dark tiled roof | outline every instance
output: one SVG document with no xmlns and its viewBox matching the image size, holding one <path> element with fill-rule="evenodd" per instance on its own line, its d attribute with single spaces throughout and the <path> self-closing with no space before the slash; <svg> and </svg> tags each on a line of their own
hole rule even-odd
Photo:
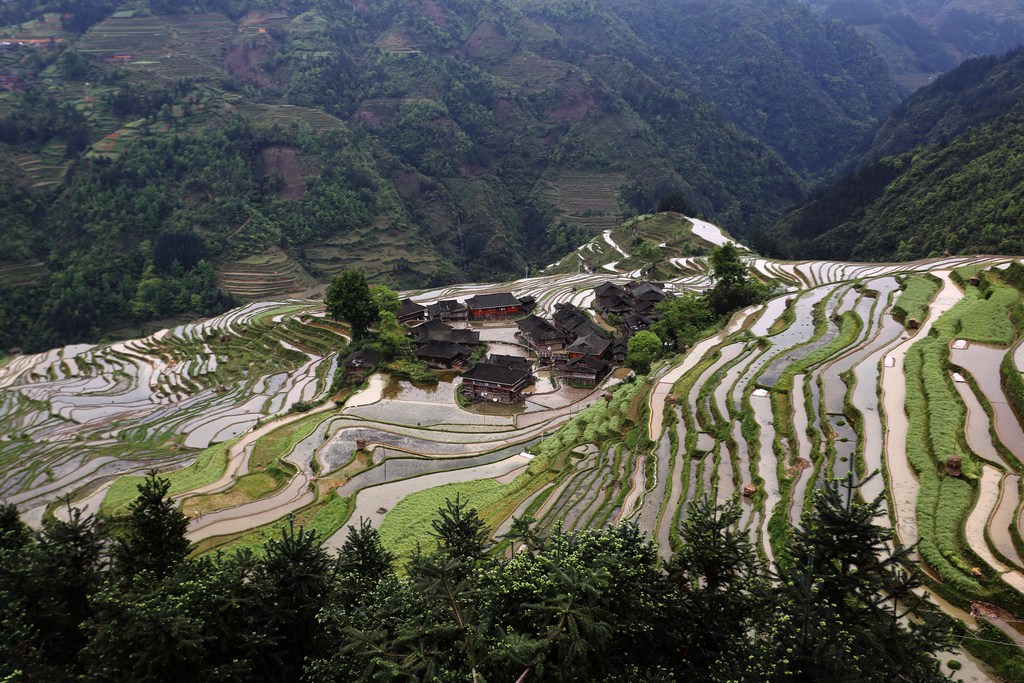
<svg viewBox="0 0 1024 683">
<path fill-rule="evenodd" d="M 350 368 L 359 368 L 372 367 L 379 364 L 382 356 L 377 350 L 367 348 L 358 349 L 347 356 L 344 361 L 344 366 Z"/>
<path fill-rule="evenodd" d="M 416 351 L 416 355 L 419 357 L 437 358 L 451 360 L 461 355 L 468 358 L 472 353 L 470 349 L 462 345 L 446 341 L 436 340 L 431 340 L 420 346 Z"/>
<path fill-rule="evenodd" d="M 601 374 L 609 368 L 609 364 L 605 361 L 591 356 L 581 356 L 581 357 L 569 360 L 566 364 L 566 367 L 574 370 L 591 370 L 597 375 Z"/>
<path fill-rule="evenodd" d="M 624 295 L 625 291 L 622 287 L 609 281 L 595 287 L 595 293 L 597 297 L 603 297 L 612 294 L 617 294 Z"/>
<path fill-rule="evenodd" d="M 491 354 L 487 360 L 488 364 L 512 367 L 520 367 L 529 371 L 532 367 L 533 363 L 528 359 L 523 357 L 499 354 Z"/>
<path fill-rule="evenodd" d="M 466 300 L 466 304 L 469 308 L 477 310 L 481 309 L 514 307 L 522 305 L 520 300 L 510 293 L 502 293 L 483 294 L 472 296 Z"/>
<path fill-rule="evenodd" d="M 589 321 L 589 318 L 578 308 L 570 304 L 556 304 L 556 311 L 552 317 L 555 322 L 567 329 L 572 329 L 584 322 Z"/>
<path fill-rule="evenodd" d="M 651 318 L 637 314 L 630 314 L 625 317 L 623 321 L 628 328 L 635 330 L 647 327 L 654 321 Z"/>
<path fill-rule="evenodd" d="M 513 367 L 505 365 L 498 365 L 485 362 L 481 362 L 462 375 L 463 379 L 467 379 L 485 382 L 489 382 L 509 386 L 513 386 L 521 382 L 529 376 L 529 371 L 520 367 Z"/>
<path fill-rule="evenodd" d="M 464 312 L 464 311 L 468 310 L 466 305 L 455 300 L 442 300 L 432 304 L 428 305 L 427 309 L 431 314 Z"/>
<path fill-rule="evenodd" d="M 638 284 L 634 284 L 630 289 L 632 296 L 638 299 L 654 297 L 657 301 L 666 297 L 661 285 L 655 283 L 643 282 Z"/>
<path fill-rule="evenodd" d="M 453 329 L 447 334 L 447 339 L 453 342 L 461 344 L 474 345 L 480 344 L 480 332 L 468 329 Z"/>
<path fill-rule="evenodd" d="M 565 349 L 568 352 L 582 353 L 595 356 L 600 356 L 608 349 L 611 344 L 609 339 L 593 334 L 589 334 L 579 338 Z"/>
<path fill-rule="evenodd" d="M 523 333 L 529 336 L 535 341 L 541 341 L 553 339 L 565 339 L 565 334 L 557 330 L 546 320 L 535 315 L 531 315 L 526 318 L 517 321 L 517 325 Z"/>
<path fill-rule="evenodd" d="M 430 335 L 442 332 L 449 332 L 455 328 L 440 320 L 435 319 L 420 324 L 410 328 L 410 334 L 414 335 L 419 338 L 426 338 Z"/>
<path fill-rule="evenodd" d="M 426 307 L 413 301 L 407 297 L 401 300 L 399 309 L 396 313 L 396 317 L 401 318 L 418 314 L 422 314 L 426 311 Z"/>
<path fill-rule="evenodd" d="M 421 342 L 434 341 L 444 341 L 462 344 L 476 345 L 480 344 L 480 332 L 472 330 L 455 328 L 439 320 L 436 319 L 410 328 L 409 334 Z"/>
</svg>

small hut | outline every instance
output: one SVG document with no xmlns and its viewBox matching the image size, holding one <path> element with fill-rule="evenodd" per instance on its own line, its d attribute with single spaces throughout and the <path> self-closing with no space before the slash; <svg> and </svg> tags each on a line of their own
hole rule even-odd
<svg viewBox="0 0 1024 683">
<path fill-rule="evenodd" d="M 960 456 L 954 455 L 950 455 L 945 462 L 945 467 L 947 476 L 957 478 L 961 477 L 962 471 L 962 460 Z"/>
</svg>

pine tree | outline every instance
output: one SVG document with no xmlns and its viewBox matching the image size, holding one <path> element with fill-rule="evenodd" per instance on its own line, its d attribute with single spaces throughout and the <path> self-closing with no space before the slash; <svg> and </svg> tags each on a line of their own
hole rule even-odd
<svg viewBox="0 0 1024 683">
<path fill-rule="evenodd" d="M 124 531 L 116 540 L 113 553 L 114 568 L 122 576 L 132 577 L 150 571 L 155 578 L 163 578 L 187 557 L 191 549 L 190 543 L 185 536 L 190 521 L 167 495 L 170 487 L 170 480 L 158 477 L 156 471 L 151 471 L 138 487 L 139 495 L 130 505 Z"/>
</svg>

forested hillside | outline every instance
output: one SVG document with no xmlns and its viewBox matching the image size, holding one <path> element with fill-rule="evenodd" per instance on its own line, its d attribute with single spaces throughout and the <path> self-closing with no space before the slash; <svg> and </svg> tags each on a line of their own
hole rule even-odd
<svg viewBox="0 0 1024 683">
<path fill-rule="evenodd" d="M 827 176 L 835 165 L 844 162 L 859 140 L 897 103 L 898 96 L 885 64 L 851 29 L 835 21 L 820 22 L 797 0 L 774 1 L 734 0 L 707 3 L 677 0 L 613 0 L 609 3 L 674 70 L 686 75 L 743 130 L 767 143 L 806 179 Z"/>
<path fill-rule="evenodd" d="M 888 64 L 897 82 L 911 90 L 930 82 L 939 74 L 970 58 L 1001 53 L 1014 48 L 1024 39 L 1024 10 L 1019 3 L 991 0 L 965 3 L 954 0 L 804 0 L 820 16 L 841 21 L 851 26 L 872 43 Z"/>
<path fill-rule="evenodd" d="M 908 99 L 876 133 L 857 170 L 816 193 L 807 203 L 788 214 L 758 243 L 770 252 L 796 257 L 814 254 L 818 257 L 866 259 L 909 259 L 945 253 L 1024 253 L 1024 219 L 1020 198 L 1024 195 L 1024 113 L 1021 109 L 1024 80 L 1024 50 L 1018 49 L 1001 57 L 972 59 Z"/>
<path fill-rule="evenodd" d="M 712 9 L 689 3 L 495 1 L 482 5 L 454 0 L 376 3 L 251 0 L 174 3 L 153 1 L 120 3 L 21 2 L 4 5 L 0 57 L 0 153 L 4 157 L 0 276 L 4 299 L 0 347 L 36 348 L 97 338 L 118 327 L 135 332 L 148 320 L 211 313 L 231 301 L 308 293 L 350 265 L 404 287 L 518 275 L 562 255 L 562 250 L 617 224 L 624 216 L 661 207 L 706 215 L 742 236 L 802 198 L 806 182 L 828 171 L 894 101 L 888 75 L 861 38 L 790 3 L 728 3 Z"/>
</svg>

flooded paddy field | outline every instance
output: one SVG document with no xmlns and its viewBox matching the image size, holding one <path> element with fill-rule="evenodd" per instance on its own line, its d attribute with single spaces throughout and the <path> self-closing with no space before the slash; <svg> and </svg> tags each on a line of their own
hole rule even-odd
<svg viewBox="0 0 1024 683">
<path fill-rule="evenodd" d="M 345 541 L 347 525 L 365 517 L 379 526 L 401 500 L 451 484 L 490 481 L 485 513 L 497 537 L 521 514 L 536 518 L 542 531 L 634 520 L 669 557 L 691 504 L 702 496 L 742 501 L 741 524 L 768 562 L 779 552 L 775 520 L 797 525 L 817 486 L 828 477 L 849 475 L 865 483 L 858 492 L 868 500 L 883 496 L 886 515 L 875 523 L 893 526 L 902 545 L 916 544 L 938 594 L 946 583 L 970 586 L 979 601 L 999 598 L 995 585 L 1024 590 L 1020 476 L 1024 473 L 1024 428 L 1001 373 L 1024 370 L 1024 343 L 1019 336 L 988 343 L 982 326 L 1000 314 L 956 273 L 967 265 L 1000 288 L 998 257 L 952 257 L 902 264 L 779 262 L 750 255 L 747 263 L 760 278 L 777 282 L 776 293 L 763 304 L 735 313 L 720 330 L 676 357 L 661 360 L 647 378 L 615 373 L 591 390 L 562 385 L 545 370 L 519 406 L 461 405 L 456 372 L 424 386 L 378 373 L 351 394 L 328 395 L 345 333 L 323 324 L 322 303 L 307 301 L 262 302 L 135 340 L 99 345 L 76 345 L 6 360 L 0 367 L 0 494 L 37 525 L 67 496 L 90 511 L 123 511 L 139 475 L 155 467 L 173 480 L 172 495 L 191 509 L 208 504 L 189 527 L 192 540 L 245 539 L 244 533 L 344 499 L 350 513 L 324 533 L 333 549 Z M 467 284 L 408 294 L 421 303 L 505 291 L 536 298 L 536 314 L 551 316 L 557 304 L 570 302 L 594 314 L 594 286 L 638 277 L 625 246 L 606 236 L 597 238 L 615 258 L 601 271 L 540 276 L 502 284 Z M 893 310 L 902 287 L 927 273 L 941 282 L 925 316 L 912 327 Z M 472 324 L 493 353 L 533 358 L 511 322 Z M 712 285 L 705 257 L 686 256 L 663 265 L 676 268 L 675 291 L 699 291 Z M 238 497 L 239 480 L 265 472 L 270 463 L 288 472 L 275 485 Z M 695 231 L 718 243 L 729 238 L 714 226 L 694 221 Z M 961 460 L 960 472 L 946 469 L 951 454 Z"/>
</svg>

